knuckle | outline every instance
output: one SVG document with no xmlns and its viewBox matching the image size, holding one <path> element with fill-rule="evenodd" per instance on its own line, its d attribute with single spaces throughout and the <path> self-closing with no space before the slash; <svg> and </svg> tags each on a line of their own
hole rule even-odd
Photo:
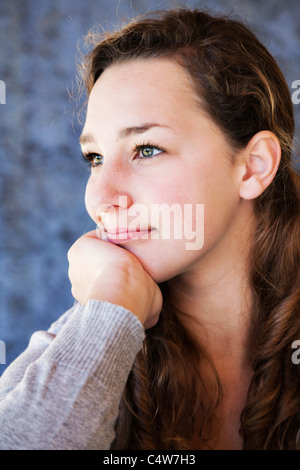
<svg viewBox="0 0 300 470">
<path fill-rule="evenodd" d="M 72 261 L 78 252 L 78 239 L 69 249 L 67 253 L 67 257 L 70 263 L 71 260 Z"/>
<path fill-rule="evenodd" d="M 78 292 L 77 291 L 77 290 L 73 284 L 71 288 L 71 293 L 74 298 L 75 299 L 79 301 L 80 301 Z"/>
<path fill-rule="evenodd" d="M 74 245 L 72 245 L 68 251 L 67 254 L 67 258 L 70 263 L 71 260 L 73 255 L 74 249 Z"/>
</svg>

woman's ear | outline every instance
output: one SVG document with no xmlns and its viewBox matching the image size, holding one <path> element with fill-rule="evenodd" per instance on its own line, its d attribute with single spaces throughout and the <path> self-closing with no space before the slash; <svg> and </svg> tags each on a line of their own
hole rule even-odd
<svg viewBox="0 0 300 470">
<path fill-rule="evenodd" d="M 260 131 L 252 137 L 247 146 L 242 152 L 240 156 L 241 160 L 240 161 L 242 172 L 240 181 L 239 194 L 242 199 L 255 199 L 268 187 L 274 178 L 280 162 L 281 156 L 281 148 L 278 138 L 271 131 Z"/>
</svg>

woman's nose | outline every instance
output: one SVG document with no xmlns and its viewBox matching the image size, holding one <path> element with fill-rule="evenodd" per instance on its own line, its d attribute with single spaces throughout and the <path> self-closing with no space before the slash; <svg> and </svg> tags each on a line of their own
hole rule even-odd
<svg viewBox="0 0 300 470">
<path fill-rule="evenodd" d="M 109 211 L 111 207 L 117 207 L 121 209 L 127 209 L 133 203 L 132 198 L 129 192 L 130 188 L 129 177 L 128 172 L 120 164 L 111 162 L 109 163 L 105 163 L 98 168 L 95 168 L 92 173 L 87 184 L 86 193 L 86 202 L 87 208 L 90 208 L 97 217 L 103 217 L 103 214 Z"/>
</svg>

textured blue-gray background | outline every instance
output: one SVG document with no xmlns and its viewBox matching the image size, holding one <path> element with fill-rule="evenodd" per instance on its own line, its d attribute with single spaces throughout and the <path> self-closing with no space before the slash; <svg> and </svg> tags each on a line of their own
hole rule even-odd
<svg viewBox="0 0 300 470">
<path fill-rule="evenodd" d="M 99 22 L 108 30 L 125 19 L 150 10 L 185 4 L 197 7 L 207 7 L 217 12 L 230 13 L 247 22 L 278 60 L 293 94 L 292 83 L 300 78 L 300 0 L 277 1 L 267 0 L 184 1 L 104 0 L 0 0 L 0 79 L 6 83 L 6 104 L 0 104 L 0 312 L 0 339 L 6 343 L 6 365 L 0 365 L 0 375 L 5 368 L 26 346 L 33 331 L 45 328 L 73 304 L 68 277 L 67 251 L 76 239 L 85 232 L 94 228 L 85 211 L 84 202 L 84 191 L 88 173 L 79 156 L 78 138 L 81 127 L 74 112 L 74 103 L 69 96 L 69 91 L 76 90 L 75 63 L 77 44 L 94 24 Z M 297 119 L 297 133 L 299 138 L 300 104 L 294 106 Z"/>
</svg>

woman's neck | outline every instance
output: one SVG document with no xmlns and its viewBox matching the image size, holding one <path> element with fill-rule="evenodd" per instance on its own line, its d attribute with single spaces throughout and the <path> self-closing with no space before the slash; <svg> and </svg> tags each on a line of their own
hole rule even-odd
<svg viewBox="0 0 300 470">
<path fill-rule="evenodd" d="M 248 231 L 244 229 L 244 242 L 236 246 L 228 244 L 220 248 L 219 252 L 211 253 L 204 257 L 196 268 L 188 273 L 184 273 L 171 280 L 168 284 L 172 302 L 178 310 L 188 314 L 188 321 L 185 316 L 183 319 L 191 328 L 194 336 L 196 334 L 199 341 L 216 363 L 225 364 L 227 360 L 231 363 L 242 366 L 247 360 L 248 343 L 249 331 L 251 327 L 252 307 L 252 295 L 249 270 L 250 234 L 253 230 L 249 223 Z"/>
<path fill-rule="evenodd" d="M 208 275 L 197 278 L 187 278 L 175 280 L 170 286 L 171 290 L 172 301 L 178 310 L 188 314 L 188 320 L 183 316 L 186 325 L 199 342 L 213 362 L 222 384 L 223 398 L 213 416 L 208 433 L 204 429 L 203 434 L 207 440 L 207 445 L 213 449 L 242 449 L 243 441 L 239 433 L 240 421 L 240 416 L 246 402 L 246 398 L 253 374 L 249 361 L 248 352 L 249 331 L 251 327 L 252 297 L 249 280 L 246 267 L 247 263 L 245 257 L 239 256 L 237 260 L 230 264 L 230 270 L 224 263 L 223 270 L 219 268 L 218 275 L 210 279 Z M 200 367 L 202 377 L 205 382 L 207 389 L 211 391 L 213 397 L 215 393 L 215 377 L 210 367 L 204 362 Z M 194 448 L 202 448 L 202 437 L 199 443 L 195 435 Z"/>
</svg>

